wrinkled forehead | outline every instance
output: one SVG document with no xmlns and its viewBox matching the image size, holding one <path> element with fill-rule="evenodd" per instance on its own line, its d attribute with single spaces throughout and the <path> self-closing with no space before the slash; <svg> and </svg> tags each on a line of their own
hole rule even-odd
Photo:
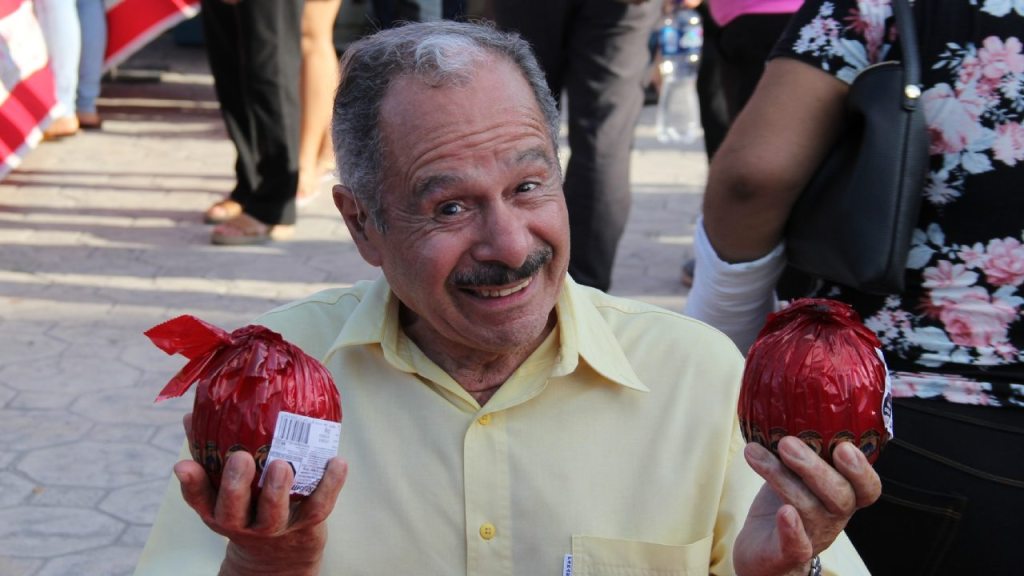
<svg viewBox="0 0 1024 576">
<path fill-rule="evenodd" d="M 502 57 L 488 54 L 473 67 L 462 69 L 461 76 L 438 83 L 436 77 L 410 73 L 402 74 L 392 80 L 381 102 L 379 122 L 386 147 L 394 154 L 395 139 L 400 136 L 415 143 L 440 138 L 447 134 L 471 133 L 497 125 L 519 125 L 546 128 L 545 118 L 528 81 L 520 69 L 512 62 Z"/>
</svg>

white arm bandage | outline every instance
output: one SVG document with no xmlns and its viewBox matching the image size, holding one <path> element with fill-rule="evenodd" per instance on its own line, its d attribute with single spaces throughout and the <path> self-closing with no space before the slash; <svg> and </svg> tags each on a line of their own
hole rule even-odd
<svg viewBox="0 0 1024 576">
<path fill-rule="evenodd" d="M 755 261 L 731 264 L 721 260 L 710 243 L 704 230 L 703 219 L 699 217 L 696 228 L 695 249 L 696 264 L 693 284 L 682 313 L 707 323 L 727 334 L 745 355 L 764 323 L 768 314 L 774 311 L 776 306 L 774 287 L 784 269 L 786 261 L 783 244 L 779 244 L 771 252 Z"/>
</svg>

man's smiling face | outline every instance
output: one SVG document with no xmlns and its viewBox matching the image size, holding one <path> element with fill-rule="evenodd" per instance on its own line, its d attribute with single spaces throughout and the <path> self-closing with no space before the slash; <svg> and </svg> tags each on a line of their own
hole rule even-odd
<svg viewBox="0 0 1024 576">
<path fill-rule="evenodd" d="M 432 87 L 411 76 L 399 77 L 393 82 L 381 105 L 381 123 L 385 153 L 384 206 L 385 234 L 368 224 L 362 254 L 382 268 L 393 290 L 405 306 L 406 330 L 417 342 L 427 338 L 453 355 L 506 353 L 535 348 L 553 324 L 553 312 L 568 265 L 569 247 L 568 222 L 559 166 L 544 117 L 525 78 L 513 63 L 491 56 L 465 86 Z"/>
</svg>

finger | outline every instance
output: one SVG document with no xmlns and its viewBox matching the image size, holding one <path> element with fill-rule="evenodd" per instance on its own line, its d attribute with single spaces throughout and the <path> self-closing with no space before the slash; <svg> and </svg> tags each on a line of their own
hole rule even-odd
<svg viewBox="0 0 1024 576">
<path fill-rule="evenodd" d="M 776 532 L 778 536 L 778 543 L 784 563 L 788 566 L 795 567 L 809 562 L 813 554 L 813 545 L 808 537 L 799 513 L 794 507 L 788 505 L 780 507 L 776 515 Z"/>
<path fill-rule="evenodd" d="M 797 506 L 805 505 L 812 497 L 797 475 L 783 464 L 781 460 L 767 449 L 759 444 L 751 442 L 747 444 L 744 450 L 744 455 L 748 463 L 765 481 L 782 501 Z"/>
<path fill-rule="evenodd" d="M 209 523 L 213 522 L 216 496 L 205 471 L 198 463 L 190 460 L 183 460 L 175 464 L 173 471 L 179 481 L 182 495 L 184 500 L 200 517 L 204 522 Z"/>
<path fill-rule="evenodd" d="M 881 482 L 879 477 L 868 461 L 862 451 L 849 442 L 841 442 L 833 452 L 833 463 L 839 473 L 843 475 L 853 488 L 855 495 L 855 504 L 858 509 L 870 505 L 880 497 L 881 491 Z"/>
<path fill-rule="evenodd" d="M 335 507 L 339 494 L 347 479 L 348 465 L 346 461 L 337 457 L 331 459 L 328 463 L 323 477 L 316 488 L 299 509 L 293 521 L 293 527 L 304 527 L 316 525 L 326 520 Z"/>
<path fill-rule="evenodd" d="M 798 476 L 801 489 L 793 493 L 795 498 L 797 494 L 807 494 L 806 490 L 832 514 L 838 516 L 850 516 L 856 509 L 856 495 L 849 481 L 832 466 L 827 463 L 802 441 L 795 437 L 788 436 L 779 441 L 779 451 L 780 457 L 785 466 Z M 813 505 L 813 501 L 801 500 L 791 501 L 802 510 L 807 510 L 804 506 Z M 783 498 L 789 501 L 786 494 L 782 494 Z"/>
<path fill-rule="evenodd" d="M 234 531 L 242 530 L 248 526 L 251 503 L 251 486 L 255 473 L 255 463 L 251 454 L 243 450 L 239 450 L 230 454 L 224 467 L 214 509 L 215 522 L 226 529 Z"/>
<path fill-rule="evenodd" d="M 185 432 L 189 445 L 191 445 L 192 439 L 192 412 L 188 412 L 183 416 L 182 421 Z"/>
<path fill-rule="evenodd" d="M 258 498 L 256 521 L 252 527 L 253 531 L 270 536 L 282 533 L 288 528 L 290 512 L 289 507 L 290 493 L 294 477 L 292 468 L 287 460 L 275 460 L 268 465 L 264 476 L 262 489 Z"/>
</svg>

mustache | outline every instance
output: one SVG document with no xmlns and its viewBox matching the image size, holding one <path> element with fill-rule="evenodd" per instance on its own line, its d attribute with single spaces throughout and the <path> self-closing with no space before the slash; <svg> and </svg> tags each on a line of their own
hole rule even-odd
<svg viewBox="0 0 1024 576">
<path fill-rule="evenodd" d="M 453 275 L 452 281 L 456 286 L 463 287 L 493 286 L 511 284 L 531 277 L 552 260 L 553 256 L 553 251 L 551 247 L 544 247 L 531 254 L 519 268 L 513 268 L 497 263 L 482 263 L 469 270 L 458 272 Z"/>
</svg>

